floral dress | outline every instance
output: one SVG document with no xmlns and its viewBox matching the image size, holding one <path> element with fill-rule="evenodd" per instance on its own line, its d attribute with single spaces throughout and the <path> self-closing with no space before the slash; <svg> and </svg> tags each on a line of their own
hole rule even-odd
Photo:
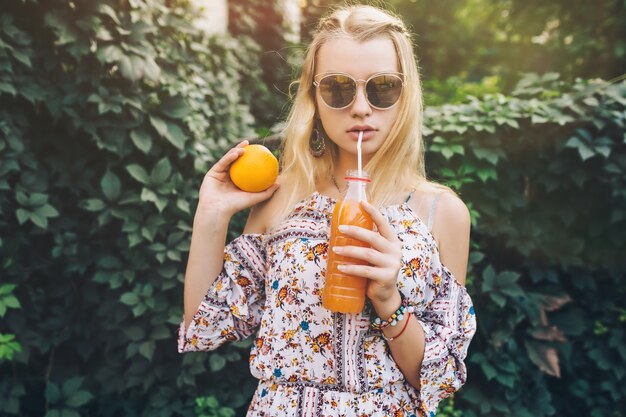
<svg viewBox="0 0 626 417">
<path fill-rule="evenodd" d="M 247 413 L 247 417 L 293 417 L 434 416 L 439 402 L 457 390 L 465 383 L 467 372 L 464 362 L 470 342 L 476 330 L 476 321 L 472 302 L 466 290 L 441 262 L 436 242 L 427 227 L 406 203 L 381 209 L 403 244 L 403 263 L 397 283 L 399 289 L 415 308 L 414 316 L 424 328 L 426 343 L 420 374 L 421 389 L 413 388 L 405 379 L 380 332 L 370 329 L 371 304 L 367 303 L 363 312 L 358 314 L 333 313 L 321 306 L 321 297 L 326 269 L 331 215 L 336 200 L 316 192 L 300 202 L 281 224 L 266 234 L 242 234 L 225 247 L 223 270 L 209 290 L 187 329 L 181 322 L 178 343 L 179 352 L 212 350 L 229 341 L 244 339 L 256 333 L 249 360 L 252 375 L 260 380 Z"/>
</svg>

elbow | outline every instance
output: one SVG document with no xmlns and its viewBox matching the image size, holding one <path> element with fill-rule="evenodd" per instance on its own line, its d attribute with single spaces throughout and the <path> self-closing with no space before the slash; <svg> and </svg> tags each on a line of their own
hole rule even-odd
<svg viewBox="0 0 626 417">
<path fill-rule="evenodd" d="M 417 380 L 410 382 L 410 385 L 414 388 L 419 391 L 421 389 L 421 385 L 419 377 Z"/>
<path fill-rule="evenodd" d="M 409 377 L 405 376 L 406 382 L 412 386 L 414 388 L 419 391 L 421 388 L 421 366 L 417 368 L 417 371 L 408 376 Z"/>
</svg>

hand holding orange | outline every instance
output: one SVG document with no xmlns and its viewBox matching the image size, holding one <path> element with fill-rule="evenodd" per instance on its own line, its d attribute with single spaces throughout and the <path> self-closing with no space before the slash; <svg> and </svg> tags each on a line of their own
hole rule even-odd
<svg viewBox="0 0 626 417">
<path fill-rule="evenodd" d="M 279 166 L 278 161 L 268 148 L 259 144 L 244 146 L 242 155 L 230 165 L 229 174 L 232 181 L 237 187 L 244 191 L 251 192 L 260 192 L 265 190 L 271 186 L 275 182 L 279 172 Z"/>
</svg>

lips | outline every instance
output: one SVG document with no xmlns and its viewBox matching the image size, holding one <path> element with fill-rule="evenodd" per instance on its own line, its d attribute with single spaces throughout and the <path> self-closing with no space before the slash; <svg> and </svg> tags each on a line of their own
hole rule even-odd
<svg viewBox="0 0 626 417">
<path fill-rule="evenodd" d="M 362 139 L 363 141 L 367 141 L 373 138 L 376 134 L 376 130 L 364 130 L 363 133 Z M 359 131 L 355 130 L 353 131 L 348 131 L 347 133 L 350 137 L 353 140 L 357 141 L 360 134 Z"/>
<path fill-rule="evenodd" d="M 371 131 L 376 131 L 377 129 L 370 125 L 355 125 L 351 127 L 347 132 L 357 132 L 362 131 L 366 132 Z"/>
</svg>

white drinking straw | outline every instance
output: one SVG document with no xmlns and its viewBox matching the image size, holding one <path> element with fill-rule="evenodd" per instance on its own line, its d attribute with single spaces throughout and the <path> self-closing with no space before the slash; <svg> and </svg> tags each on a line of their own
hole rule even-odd
<svg viewBox="0 0 626 417">
<path fill-rule="evenodd" d="M 357 146 L 358 166 L 358 177 L 361 178 L 362 176 L 362 155 L 361 148 L 363 135 L 363 131 L 359 131 L 358 141 Z"/>
</svg>

